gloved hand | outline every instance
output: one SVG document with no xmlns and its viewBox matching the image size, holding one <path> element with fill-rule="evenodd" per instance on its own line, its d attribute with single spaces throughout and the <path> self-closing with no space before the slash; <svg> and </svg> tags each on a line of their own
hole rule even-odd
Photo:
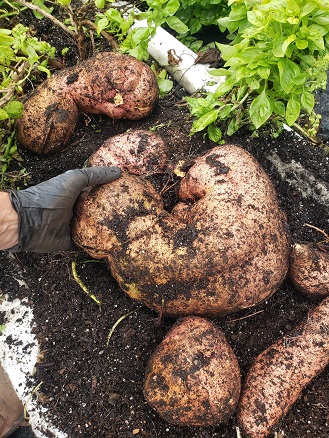
<svg viewBox="0 0 329 438">
<path fill-rule="evenodd" d="M 121 170 L 115 166 L 109 167 L 89 167 L 81 169 L 70 170 L 58 176 L 22 191 L 10 190 L 9 193 L 12 204 L 19 217 L 19 228 L 18 245 L 8 250 L 14 252 L 30 251 L 33 252 L 55 252 L 75 249 L 75 248 L 70 236 L 70 223 L 73 216 L 73 207 L 76 200 L 82 190 L 89 186 L 111 182 L 121 176 Z"/>
</svg>

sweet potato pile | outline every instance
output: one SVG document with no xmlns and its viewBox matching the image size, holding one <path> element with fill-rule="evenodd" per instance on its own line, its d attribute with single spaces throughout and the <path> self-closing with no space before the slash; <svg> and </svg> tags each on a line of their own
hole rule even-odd
<svg viewBox="0 0 329 438">
<path fill-rule="evenodd" d="M 178 192 L 180 201 L 171 212 L 164 210 L 162 199 L 151 184 L 143 178 L 126 173 L 118 180 L 110 184 L 95 188 L 82 195 L 77 203 L 73 228 L 73 240 L 93 257 L 106 259 L 112 274 L 127 294 L 161 313 L 174 316 L 194 315 L 213 316 L 223 315 L 256 305 L 273 294 L 287 275 L 290 244 L 285 217 L 279 209 L 275 191 L 268 177 L 257 162 L 244 149 L 231 145 L 225 145 L 211 150 L 198 158 L 182 180 Z M 101 164 L 106 164 L 106 155 L 103 150 Z M 157 156 L 157 149 L 152 154 Z M 108 155 L 112 157 L 110 149 Z"/>
<path fill-rule="evenodd" d="M 17 120 L 16 127 L 17 137 L 21 145 L 28 149 L 41 154 L 48 154 L 64 150 L 76 126 L 80 112 L 98 114 L 104 114 L 114 119 L 125 118 L 133 120 L 143 118 L 151 111 L 158 96 L 158 87 L 156 78 L 149 66 L 130 56 L 111 52 L 105 52 L 55 74 L 39 86 L 35 90 L 25 103 L 22 118 Z"/>
</svg>

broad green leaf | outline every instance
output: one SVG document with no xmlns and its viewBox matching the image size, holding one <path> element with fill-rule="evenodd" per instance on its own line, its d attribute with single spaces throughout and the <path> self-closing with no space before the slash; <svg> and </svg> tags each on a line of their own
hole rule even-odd
<svg viewBox="0 0 329 438">
<path fill-rule="evenodd" d="M 296 35 L 294 34 L 290 34 L 288 38 L 286 38 L 282 45 L 282 50 L 283 54 L 285 54 L 289 45 L 296 39 Z"/>
<path fill-rule="evenodd" d="M 219 49 L 221 53 L 221 57 L 225 60 L 227 60 L 236 55 L 237 55 L 238 52 L 236 47 L 228 45 L 222 44 L 216 42 L 216 45 L 218 49 Z"/>
<path fill-rule="evenodd" d="M 297 101 L 294 97 L 295 96 L 291 96 L 287 104 L 286 111 L 286 119 L 287 123 L 289 126 L 293 125 L 299 116 L 300 114 L 300 102 Z"/>
<path fill-rule="evenodd" d="M 108 26 L 109 22 L 108 18 L 104 16 L 105 17 L 100 18 L 100 19 L 95 21 L 96 31 L 98 35 Z"/>
<path fill-rule="evenodd" d="M 273 42 L 273 52 L 274 56 L 280 58 L 280 57 L 284 57 L 284 53 L 282 47 L 284 42 L 286 38 L 284 36 L 280 36 L 280 37 L 275 38 Z"/>
<path fill-rule="evenodd" d="M 105 0 L 95 0 L 95 4 L 98 9 L 103 9 L 105 5 Z"/>
<path fill-rule="evenodd" d="M 301 102 L 301 106 L 309 113 L 313 110 L 315 102 L 314 95 L 311 93 L 305 90 L 301 95 L 300 98 Z"/>
<path fill-rule="evenodd" d="M 261 27 L 265 25 L 267 20 L 265 14 L 260 11 L 257 10 L 247 11 L 247 18 L 249 22 L 250 23 L 257 27 Z"/>
<path fill-rule="evenodd" d="M 214 109 L 205 114 L 201 117 L 193 122 L 192 129 L 192 133 L 198 132 L 203 130 L 212 123 L 213 123 L 217 120 L 218 114 L 219 109 Z"/>
<path fill-rule="evenodd" d="M 305 39 L 301 39 L 297 38 L 295 41 L 295 43 L 297 47 L 299 50 L 303 50 L 307 48 L 308 46 L 308 41 Z"/>
<path fill-rule="evenodd" d="M 21 102 L 14 100 L 10 102 L 5 106 L 4 105 L 3 110 L 6 111 L 6 112 L 10 118 L 20 118 L 22 114 L 23 110 L 23 105 Z"/>
<path fill-rule="evenodd" d="M 0 120 L 5 120 L 9 118 L 9 117 L 6 111 L 3 110 L 5 109 L 0 108 Z"/>
<path fill-rule="evenodd" d="M 170 26 L 169 27 L 175 31 L 180 34 L 184 34 L 184 33 L 188 32 L 189 28 L 178 18 L 175 16 L 171 16 L 166 19 L 166 23 Z"/>
<path fill-rule="evenodd" d="M 305 5 L 302 8 L 300 15 L 301 18 L 305 16 L 310 14 L 316 7 L 317 9 L 317 3 L 313 1 L 307 1 Z"/>
<path fill-rule="evenodd" d="M 221 140 L 222 136 L 222 132 L 221 129 L 213 124 L 212 124 L 208 126 L 207 130 L 209 139 L 214 142 L 217 143 Z"/>
<path fill-rule="evenodd" d="M 273 111 L 274 113 L 283 117 L 285 116 L 285 106 L 283 102 L 281 101 L 275 100 L 273 104 Z"/>
<path fill-rule="evenodd" d="M 280 83 L 283 89 L 286 93 L 290 93 L 290 92 L 294 85 L 293 81 L 296 76 L 297 76 L 301 73 L 300 68 L 297 64 L 289 59 L 283 58 L 282 58 L 278 61 L 278 65 L 280 77 Z"/>
<path fill-rule="evenodd" d="M 287 0 L 287 2 L 286 13 L 289 15 L 297 16 L 301 13 L 300 8 L 298 4 L 299 3 L 294 0 Z M 300 4 L 300 1 L 299 2 Z"/>
<path fill-rule="evenodd" d="M 257 129 L 265 123 L 271 115 L 273 110 L 273 106 L 271 101 L 267 95 L 265 90 L 265 88 L 258 97 L 254 99 L 250 106 L 249 112 L 251 120 L 255 127 Z"/>
<path fill-rule="evenodd" d="M 166 13 L 170 15 L 174 15 L 176 13 L 180 6 L 180 4 L 178 0 L 169 0 L 167 4 L 165 6 Z"/>
</svg>

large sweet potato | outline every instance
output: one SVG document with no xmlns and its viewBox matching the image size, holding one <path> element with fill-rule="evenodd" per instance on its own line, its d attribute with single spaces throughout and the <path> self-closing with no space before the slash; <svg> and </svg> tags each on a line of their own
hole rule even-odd
<svg viewBox="0 0 329 438">
<path fill-rule="evenodd" d="M 16 126 L 17 138 L 24 147 L 38 153 L 47 154 L 63 150 L 76 126 L 79 112 L 103 114 L 115 119 L 122 118 L 139 119 L 145 116 L 151 111 L 158 96 L 158 89 L 156 77 L 148 65 L 130 56 L 117 53 L 105 52 L 55 74 L 38 87 L 25 102 L 22 118 L 17 120 Z"/>
<path fill-rule="evenodd" d="M 328 365 L 329 361 L 329 297 L 327 297 L 315 309 L 304 322 L 283 338 L 279 340 L 259 355 L 251 367 L 245 380 L 238 408 L 238 422 L 245 438 L 265 438 L 274 426 L 288 411 L 297 399 L 304 387 Z"/>
<path fill-rule="evenodd" d="M 147 365 L 144 392 L 145 397 L 149 404 L 169 423 L 191 426 L 207 426 L 227 422 L 234 413 L 239 398 L 241 383 L 239 366 L 234 353 L 221 330 L 213 323 L 208 320 L 197 317 L 189 317 L 181 319 L 173 326 L 151 357 Z"/>
<path fill-rule="evenodd" d="M 279 208 L 274 189 L 268 177 L 257 162 L 245 151 L 237 146 L 227 145 L 211 150 L 197 160 L 181 183 L 180 195 L 186 202 L 182 202 L 170 213 L 164 210 L 161 198 L 150 184 L 138 177 L 127 174 L 110 184 L 95 188 L 83 194 L 77 202 L 73 227 L 73 239 L 92 256 L 107 259 L 112 273 L 122 289 L 133 298 L 160 312 L 174 316 L 185 315 L 223 315 L 256 305 L 273 294 L 287 275 L 290 246 L 286 220 Z"/>
</svg>

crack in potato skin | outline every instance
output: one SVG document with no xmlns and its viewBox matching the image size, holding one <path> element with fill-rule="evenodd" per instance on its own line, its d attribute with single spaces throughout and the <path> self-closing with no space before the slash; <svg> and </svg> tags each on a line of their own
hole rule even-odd
<svg viewBox="0 0 329 438">
<path fill-rule="evenodd" d="M 107 259 L 111 272 L 124 292 L 159 312 L 173 316 L 193 315 L 210 316 L 224 315 L 256 305 L 270 296 L 276 291 L 287 274 L 290 249 L 290 238 L 285 216 L 279 208 L 274 189 L 268 177 L 257 162 L 244 150 L 236 146 L 227 145 L 215 148 L 197 159 L 181 182 L 179 192 L 181 201 L 170 213 L 164 210 L 162 200 L 151 184 L 136 176 L 125 174 L 118 180 L 90 191 L 82 195 L 77 204 L 73 229 L 73 239 L 92 256 Z"/>
<path fill-rule="evenodd" d="M 61 151 L 65 148 L 76 126 L 80 112 L 106 115 L 114 119 L 125 118 L 134 120 L 143 118 L 153 109 L 158 97 L 158 87 L 156 77 L 148 65 L 128 55 L 110 52 L 103 52 L 76 65 L 56 73 L 35 89 L 25 102 L 22 118 L 17 120 L 15 125 L 19 143 L 26 148 L 40 154 L 48 154 Z"/>
</svg>

